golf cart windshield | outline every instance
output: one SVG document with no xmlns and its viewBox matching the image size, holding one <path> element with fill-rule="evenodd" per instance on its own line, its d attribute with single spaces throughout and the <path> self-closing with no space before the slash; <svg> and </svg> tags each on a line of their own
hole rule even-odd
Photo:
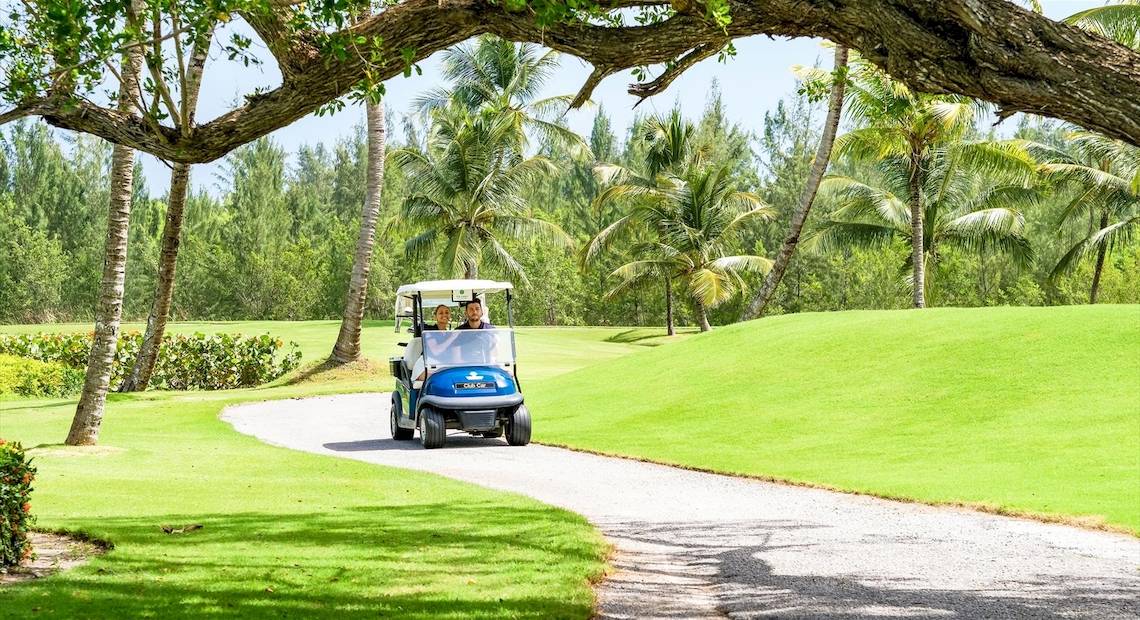
<svg viewBox="0 0 1140 620">
<path fill-rule="evenodd" d="M 472 330 L 437 331 L 423 331 L 422 336 L 423 351 L 426 365 L 430 368 L 435 368 L 459 366 L 514 364 L 515 358 L 512 329 L 474 329 Z"/>
</svg>

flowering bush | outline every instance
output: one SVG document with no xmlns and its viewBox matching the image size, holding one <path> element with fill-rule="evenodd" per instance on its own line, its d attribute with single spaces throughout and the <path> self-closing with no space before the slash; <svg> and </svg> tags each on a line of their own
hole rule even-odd
<svg viewBox="0 0 1140 620">
<path fill-rule="evenodd" d="M 6 567 L 16 565 L 31 555 L 32 549 L 26 535 L 33 520 L 31 514 L 30 495 L 36 471 L 19 443 L 8 443 L 0 438 L 0 566 Z"/>
<path fill-rule="evenodd" d="M 150 384 L 150 388 L 182 390 L 196 389 L 213 390 L 256 386 L 273 380 L 295 369 L 300 363 L 301 355 L 298 344 L 290 342 L 287 347 L 282 340 L 266 335 L 244 337 L 239 334 L 197 334 L 189 335 L 164 336 Z M 14 355 L 42 361 L 59 363 L 70 368 L 83 370 L 86 366 L 92 342 L 92 334 L 37 334 L 33 335 L 0 335 L 0 354 Z M 113 362 L 111 382 L 112 389 L 116 389 L 135 362 L 143 336 L 136 331 L 121 335 Z"/>
</svg>

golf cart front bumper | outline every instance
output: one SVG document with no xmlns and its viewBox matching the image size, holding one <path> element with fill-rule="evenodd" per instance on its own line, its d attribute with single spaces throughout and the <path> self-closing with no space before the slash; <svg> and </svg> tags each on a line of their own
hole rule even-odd
<svg viewBox="0 0 1140 620">
<path fill-rule="evenodd" d="M 423 405 L 433 407 L 444 416 L 446 428 L 471 432 L 491 432 L 503 426 L 517 407 L 523 403 L 523 396 L 518 393 L 500 397 L 451 397 L 429 396 L 423 397 Z"/>
</svg>

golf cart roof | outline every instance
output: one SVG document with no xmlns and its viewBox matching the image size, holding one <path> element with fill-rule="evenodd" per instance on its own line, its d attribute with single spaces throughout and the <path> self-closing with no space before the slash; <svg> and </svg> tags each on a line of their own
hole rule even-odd
<svg viewBox="0 0 1140 620">
<path fill-rule="evenodd" d="M 398 288 L 395 303 L 395 314 L 396 318 L 412 316 L 412 299 L 415 294 L 419 294 L 425 307 L 430 307 L 441 304 L 455 306 L 476 296 L 513 289 L 513 284 L 509 282 L 500 282 L 489 280 L 465 279 L 426 281 L 403 285 Z M 483 308 L 485 317 L 488 309 Z"/>
<path fill-rule="evenodd" d="M 471 291 L 476 295 L 513 289 L 513 284 L 509 282 L 498 282 L 490 280 L 465 279 L 425 281 L 400 286 L 397 292 L 397 296 L 410 298 L 415 292 L 426 298 L 450 298 L 457 292 Z"/>
</svg>

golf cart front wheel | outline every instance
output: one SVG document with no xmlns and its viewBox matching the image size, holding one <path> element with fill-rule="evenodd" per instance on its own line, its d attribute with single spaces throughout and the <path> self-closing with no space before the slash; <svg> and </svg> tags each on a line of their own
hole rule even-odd
<svg viewBox="0 0 1140 620">
<path fill-rule="evenodd" d="M 512 414 L 507 426 L 506 433 L 508 443 L 513 446 L 525 446 L 530 442 L 531 436 L 531 418 L 528 410 L 525 405 L 520 405 Z"/>
<path fill-rule="evenodd" d="M 402 414 L 402 402 L 400 397 L 397 393 L 393 393 L 390 411 L 390 425 L 391 435 L 394 440 L 409 440 L 413 438 L 414 433 L 414 429 L 405 429 L 399 426 L 398 421 Z"/>
<path fill-rule="evenodd" d="M 420 418 L 420 436 L 422 446 L 426 449 L 440 448 L 444 445 L 446 433 L 445 421 L 443 415 L 434 409 L 429 407 L 425 407 L 421 409 Z"/>
</svg>

